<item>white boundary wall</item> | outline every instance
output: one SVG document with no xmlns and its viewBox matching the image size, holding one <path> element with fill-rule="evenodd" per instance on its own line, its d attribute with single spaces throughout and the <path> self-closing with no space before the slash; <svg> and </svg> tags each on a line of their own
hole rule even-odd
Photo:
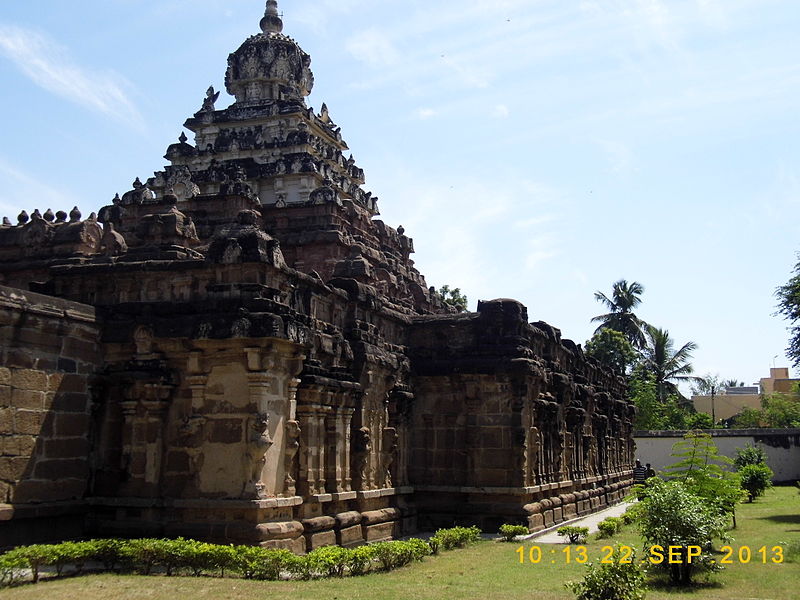
<svg viewBox="0 0 800 600">
<path fill-rule="evenodd" d="M 720 453 L 731 458 L 735 457 L 737 449 L 749 444 L 761 447 L 767 454 L 767 464 L 774 471 L 774 482 L 792 482 L 800 480 L 800 429 L 748 429 L 746 430 L 704 430 L 705 433 L 710 433 Z M 641 460 L 643 464 L 650 463 L 657 472 L 678 460 L 671 456 L 673 444 L 683 439 L 684 431 L 634 431 L 634 438 L 636 445 L 636 458 Z"/>
</svg>

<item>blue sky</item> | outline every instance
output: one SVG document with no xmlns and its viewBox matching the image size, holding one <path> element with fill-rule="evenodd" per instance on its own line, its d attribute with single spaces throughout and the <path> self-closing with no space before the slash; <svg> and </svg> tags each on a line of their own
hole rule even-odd
<svg viewBox="0 0 800 600">
<path fill-rule="evenodd" d="M 800 121 L 795 114 L 800 91 L 800 4 L 792 0 L 436 0 L 281 0 L 285 29 L 311 55 L 316 81 L 309 105 L 328 104 L 389 224 L 403 225 L 415 241 L 417 265 L 432 285 L 459 286 L 475 308 L 476 300 L 511 296 L 527 304 L 531 321 L 544 320 L 560 328 L 564 336 L 582 344 L 593 332 L 590 318 L 604 311 L 592 296 L 622 277 L 645 285 L 640 317 L 671 332 L 677 342 L 696 341 L 695 370 L 754 383 L 774 364 L 785 367 L 786 323 L 775 315 L 774 288 L 788 280 L 800 246 L 795 219 L 800 201 Z M 262 0 L 40 0 L 2 3 L 0 10 L 0 110 L 3 114 L 0 153 L 0 212 L 13 219 L 22 208 L 95 210 L 164 164 L 163 151 L 180 135 L 182 122 L 199 108 L 210 83 L 222 90 L 227 55 L 257 29 L 265 6 Z M 223 93 L 218 106 L 232 101 Z"/>
</svg>

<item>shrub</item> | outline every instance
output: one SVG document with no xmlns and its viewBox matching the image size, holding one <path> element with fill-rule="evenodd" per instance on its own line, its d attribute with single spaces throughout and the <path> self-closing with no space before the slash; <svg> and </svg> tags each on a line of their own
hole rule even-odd
<svg viewBox="0 0 800 600">
<path fill-rule="evenodd" d="M 97 551 L 97 545 L 93 542 L 64 542 L 52 547 L 52 554 L 53 563 L 56 568 L 58 577 L 62 575 L 64 567 L 69 564 L 74 565 L 78 573 L 82 572 L 85 563 L 95 558 Z"/>
<path fill-rule="evenodd" d="M 14 564 L 25 564 L 25 567 L 31 569 L 33 582 L 37 583 L 39 579 L 39 571 L 42 566 L 54 564 L 56 560 L 52 545 L 39 544 L 20 547 L 3 555 Z"/>
<path fill-rule="evenodd" d="M 646 592 L 645 574 L 639 567 L 634 555 L 628 563 L 620 562 L 622 558 L 619 547 L 616 547 L 611 564 L 602 564 L 598 567 L 590 563 L 583 581 L 566 583 L 566 587 L 576 594 L 577 600 L 644 600 Z"/>
<path fill-rule="evenodd" d="M 616 532 L 617 534 L 617 524 L 613 521 L 609 521 L 608 519 L 604 519 L 597 524 L 597 528 L 600 532 L 600 537 L 602 538 L 613 537 Z"/>
<path fill-rule="evenodd" d="M 210 572 L 219 570 L 224 578 L 224 571 L 234 565 L 235 551 L 232 546 L 225 546 L 206 543 L 193 540 L 178 539 L 173 542 L 173 551 L 175 555 L 174 568 L 189 570 L 195 576 L 199 576 L 206 571 Z"/>
<path fill-rule="evenodd" d="M 144 575 L 149 575 L 156 563 L 159 552 L 157 547 L 160 540 L 151 538 L 143 538 L 123 541 L 119 548 L 119 555 L 120 561 L 128 568 Z"/>
<path fill-rule="evenodd" d="M 478 527 L 473 526 L 468 528 L 464 527 L 455 527 L 447 529 L 441 529 L 436 531 L 435 536 L 441 549 L 448 550 L 459 547 L 463 547 L 468 544 L 480 540 L 481 531 Z"/>
<path fill-rule="evenodd" d="M 417 538 L 410 538 L 405 541 L 408 549 L 412 556 L 412 560 L 420 561 L 425 557 L 431 554 L 430 546 L 424 540 Z"/>
<path fill-rule="evenodd" d="M 728 470 L 733 464 L 732 460 L 720 454 L 709 434 L 697 432 L 688 432 L 682 440 L 673 445 L 672 456 L 681 459 L 664 470 L 668 479 L 680 482 L 688 492 L 705 500 L 706 504 L 714 506 L 721 514 L 730 514 L 736 527 L 735 508 L 741 501 L 743 495 L 739 475 Z"/>
<path fill-rule="evenodd" d="M 9 553 L 0 556 L 0 588 L 12 586 L 22 581 L 25 576 L 25 571 L 29 566 L 28 561 L 22 556 L 18 554 L 14 555 Z"/>
<path fill-rule="evenodd" d="M 349 555 L 351 551 L 339 546 L 326 546 L 314 550 L 306 556 L 306 560 L 310 563 L 309 567 L 313 572 L 320 573 L 328 577 L 342 577 L 349 561 Z"/>
<path fill-rule="evenodd" d="M 116 539 L 99 539 L 88 542 L 94 546 L 93 559 L 102 562 L 104 569 L 110 571 L 115 570 L 116 565 L 123 560 L 123 546 L 126 542 Z"/>
<path fill-rule="evenodd" d="M 499 529 L 499 534 L 503 537 L 504 541 L 509 542 L 513 541 L 513 538 L 519 535 L 525 535 L 529 533 L 528 528 L 522 525 L 517 525 L 503 524 Z"/>
<path fill-rule="evenodd" d="M 309 578 L 316 565 L 314 559 L 308 561 L 308 557 L 297 557 L 288 550 L 269 549 L 258 547 L 240 545 L 233 547 L 233 553 L 232 568 L 241 574 L 245 579 L 268 580 L 277 580 L 284 569 L 308 575 L 304 578 Z"/>
<path fill-rule="evenodd" d="M 748 502 L 752 502 L 757 497 L 761 496 L 772 484 L 771 480 L 774 474 L 771 469 L 764 464 L 747 464 L 740 469 L 741 485 L 748 495 Z"/>
<path fill-rule="evenodd" d="M 430 550 L 431 555 L 436 555 L 439 553 L 440 545 L 440 539 L 435 536 L 435 535 L 428 539 L 428 543 Z"/>
<path fill-rule="evenodd" d="M 766 464 L 767 456 L 764 450 L 760 447 L 752 445 L 748 443 L 745 447 L 737 449 L 734 461 L 735 467 L 739 470 L 748 465 L 753 465 Z"/>
<path fill-rule="evenodd" d="M 162 566 L 165 570 L 167 576 L 172 576 L 174 572 L 179 571 L 186 563 L 190 553 L 191 545 L 184 538 L 179 538 L 175 540 L 167 539 L 157 539 L 153 545 L 155 556 L 155 564 Z"/>
<path fill-rule="evenodd" d="M 354 576 L 361 575 L 367 572 L 372 562 L 376 557 L 374 548 L 370 545 L 365 545 L 354 548 L 350 550 L 347 561 L 347 566 L 350 574 Z"/>
<path fill-rule="evenodd" d="M 586 542 L 585 541 L 589 533 L 589 527 L 571 526 L 564 526 L 557 529 L 557 534 L 568 539 L 568 543 L 573 544 Z"/>
<path fill-rule="evenodd" d="M 653 480 L 647 496 L 641 504 L 639 521 L 642 535 L 647 545 L 647 555 L 651 556 L 651 548 L 656 545 L 666 548 L 670 546 L 697 546 L 701 548 L 701 554 L 689 562 L 685 555 L 681 564 L 669 564 L 665 559 L 659 567 L 669 569 L 672 583 L 690 584 L 694 573 L 699 570 L 712 571 L 719 569 L 710 552 L 714 538 L 727 539 L 726 530 L 727 519 L 718 508 L 704 499 L 691 493 L 684 484 L 678 481 L 666 482 L 659 480 Z"/>
<path fill-rule="evenodd" d="M 371 545 L 376 559 L 380 562 L 384 570 L 390 570 L 402 565 L 401 564 L 401 560 L 396 543 L 390 542 L 378 542 Z"/>
</svg>

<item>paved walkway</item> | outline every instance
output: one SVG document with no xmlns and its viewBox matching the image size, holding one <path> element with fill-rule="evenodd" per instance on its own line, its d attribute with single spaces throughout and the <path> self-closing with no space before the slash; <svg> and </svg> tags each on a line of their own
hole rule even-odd
<svg viewBox="0 0 800 600">
<path fill-rule="evenodd" d="M 551 528 L 532 534 L 515 538 L 517 540 L 523 540 L 534 539 L 538 542 L 543 543 L 554 544 L 565 543 L 565 538 L 556 533 L 557 529 L 565 525 L 570 525 L 588 527 L 590 534 L 598 531 L 597 524 L 601 521 L 608 517 L 616 517 L 621 515 L 628 509 L 629 503 L 624 501 L 595 513 L 566 522 L 563 522 Z"/>
</svg>

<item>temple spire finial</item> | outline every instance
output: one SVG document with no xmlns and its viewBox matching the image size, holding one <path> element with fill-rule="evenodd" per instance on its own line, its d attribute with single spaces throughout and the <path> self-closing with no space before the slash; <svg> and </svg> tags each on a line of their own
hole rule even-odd
<svg viewBox="0 0 800 600">
<path fill-rule="evenodd" d="M 277 0 L 267 0 L 265 14 L 260 23 L 261 30 L 264 34 L 273 33 L 281 33 L 283 28 L 283 22 L 279 15 L 277 5 Z"/>
</svg>

